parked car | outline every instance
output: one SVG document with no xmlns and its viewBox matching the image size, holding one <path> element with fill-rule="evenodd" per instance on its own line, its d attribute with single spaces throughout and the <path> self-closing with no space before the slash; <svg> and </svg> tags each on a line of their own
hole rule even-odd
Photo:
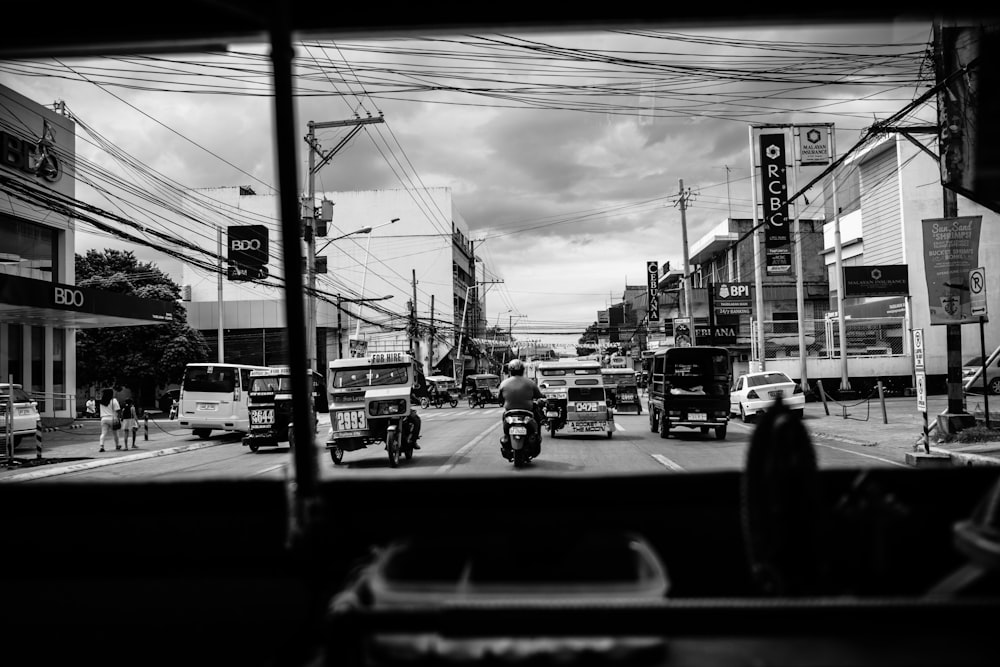
<svg viewBox="0 0 1000 667">
<path fill-rule="evenodd" d="M 739 375 L 730 393 L 731 414 L 739 414 L 744 422 L 748 421 L 767 410 L 775 401 L 780 396 L 784 404 L 801 416 L 804 412 L 805 396 L 801 386 L 781 371 L 762 371 Z"/>
<path fill-rule="evenodd" d="M 5 448 L 6 427 L 8 404 L 8 399 L 11 395 L 11 386 L 13 401 L 13 420 L 12 425 L 13 445 L 16 449 L 24 437 L 33 437 L 40 417 L 37 408 L 37 403 L 23 389 L 21 384 L 0 383 L 0 448 Z"/>
<path fill-rule="evenodd" d="M 971 393 L 981 393 L 983 389 L 982 370 L 982 357 L 978 356 L 967 360 L 963 365 L 962 374 L 962 380 L 965 391 Z M 990 394 L 1000 394 L 1000 357 L 987 368 L 986 383 Z"/>
</svg>

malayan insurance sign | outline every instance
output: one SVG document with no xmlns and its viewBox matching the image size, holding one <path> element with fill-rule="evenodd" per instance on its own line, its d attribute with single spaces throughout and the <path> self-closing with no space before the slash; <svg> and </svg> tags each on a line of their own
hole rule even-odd
<svg viewBox="0 0 1000 667">
<path fill-rule="evenodd" d="M 970 271 L 979 265 L 979 244 L 982 216 L 965 216 L 961 217 L 929 219 L 923 219 L 924 261 L 929 303 L 930 321 L 932 325 L 960 324 L 978 322 L 978 317 L 973 315 L 970 289 L 968 281 Z"/>
</svg>

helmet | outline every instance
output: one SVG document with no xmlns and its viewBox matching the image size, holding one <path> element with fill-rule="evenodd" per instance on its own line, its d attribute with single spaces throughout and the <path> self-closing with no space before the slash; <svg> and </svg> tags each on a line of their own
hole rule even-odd
<svg viewBox="0 0 1000 667">
<path fill-rule="evenodd" d="M 507 367 L 511 375 L 523 375 L 525 368 L 523 362 L 519 359 L 514 359 L 508 363 Z"/>
</svg>

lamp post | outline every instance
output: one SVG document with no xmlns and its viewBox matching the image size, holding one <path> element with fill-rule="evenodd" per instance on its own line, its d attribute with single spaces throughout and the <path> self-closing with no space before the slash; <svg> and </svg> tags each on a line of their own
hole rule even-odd
<svg viewBox="0 0 1000 667">
<path fill-rule="evenodd" d="M 515 315 L 509 315 L 508 338 L 508 348 L 510 351 L 513 359 L 513 351 L 512 322 L 513 318 L 526 318 L 527 316 L 523 314 L 517 314 Z M 504 358 L 504 362 L 506 365 L 506 354 Z"/>
<path fill-rule="evenodd" d="M 318 250 L 311 253 L 313 265 L 307 266 L 308 278 L 307 294 L 309 295 L 306 326 L 307 330 L 307 363 L 311 369 L 315 369 L 316 345 L 316 327 L 317 323 L 316 304 L 316 276 L 314 267 L 315 259 L 328 247 L 334 242 L 352 236 L 363 234 L 368 234 L 370 244 L 371 232 L 375 229 L 396 222 L 399 218 L 394 218 L 390 222 L 380 225 L 363 227 L 330 239 Z M 365 268 L 367 266 L 367 246 L 366 248 Z M 338 337 L 342 334 L 338 328 Z M 362 285 L 362 294 L 364 289 Z"/>
<path fill-rule="evenodd" d="M 363 271 L 362 281 L 360 293 L 363 295 L 365 288 L 367 273 L 367 269 L 370 252 L 371 234 L 369 233 L 366 245 L 365 257 Z M 359 314 L 356 325 L 355 338 L 360 337 L 360 323 L 361 325 L 360 315 L 361 309 L 359 308 L 358 314 Z M 399 218 L 393 218 L 388 222 L 369 229 L 369 232 L 375 229 L 389 225 L 399 221 Z"/>
<path fill-rule="evenodd" d="M 381 301 L 391 299 L 395 296 L 390 294 L 381 297 L 363 298 L 344 298 L 337 294 L 338 316 L 338 322 L 339 322 L 341 310 L 340 305 L 343 303 L 359 303 Z M 338 354 L 339 358 L 343 358 L 342 337 L 342 327 L 338 324 Z"/>
</svg>

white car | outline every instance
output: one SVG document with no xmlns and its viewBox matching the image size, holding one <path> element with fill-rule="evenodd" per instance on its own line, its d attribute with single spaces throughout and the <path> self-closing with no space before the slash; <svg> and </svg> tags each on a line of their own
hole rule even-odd
<svg viewBox="0 0 1000 667">
<path fill-rule="evenodd" d="M 805 396 L 800 385 L 780 371 L 764 371 L 739 375 L 731 391 L 730 406 L 730 414 L 739 414 L 744 423 L 769 409 L 779 396 L 785 405 L 802 416 L 805 403 Z"/>
<path fill-rule="evenodd" d="M 17 448 L 24 437 L 33 437 L 40 417 L 37 408 L 37 402 L 31 399 L 19 384 L 0 383 L 0 451 L 6 447 L 8 400 L 11 395 L 11 386 L 13 399 L 13 421 L 12 425 L 13 441 L 13 447 Z"/>
</svg>

